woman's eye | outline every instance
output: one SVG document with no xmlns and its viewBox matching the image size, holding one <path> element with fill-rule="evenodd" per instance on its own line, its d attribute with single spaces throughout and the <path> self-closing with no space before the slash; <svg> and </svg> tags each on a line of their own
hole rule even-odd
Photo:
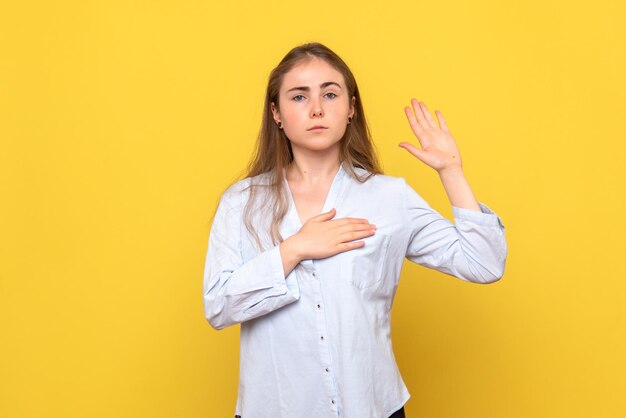
<svg viewBox="0 0 626 418">
<path fill-rule="evenodd" d="M 291 99 L 297 102 L 302 101 L 297 98 L 304 98 L 304 96 L 302 95 L 296 95 Z M 332 92 L 329 92 L 324 96 L 333 95 L 329 97 L 332 99 L 333 99 L 338 96 L 336 94 Z"/>
</svg>

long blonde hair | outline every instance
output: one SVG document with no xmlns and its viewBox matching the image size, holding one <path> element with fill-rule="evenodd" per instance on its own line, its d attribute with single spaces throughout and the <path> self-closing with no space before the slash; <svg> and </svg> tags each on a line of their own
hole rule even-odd
<svg viewBox="0 0 626 418">
<path fill-rule="evenodd" d="M 290 50 L 270 74 L 266 91 L 262 121 L 256 144 L 255 151 L 246 168 L 243 178 L 264 174 L 266 181 L 249 184 L 250 194 L 243 216 L 246 228 L 253 236 L 259 248 L 263 249 L 258 233 L 252 222 L 252 214 L 256 207 L 269 209 L 271 222 L 268 231 L 274 246 L 283 241 L 278 227 L 288 210 L 289 204 L 287 191 L 284 187 L 284 171 L 293 160 L 293 155 L 290 142 L 283 130 L 278 128 L 273 118 L 271 107 L 273 101 L 280 110 L 279 93 L 285 74 L 298 64 L 319 57 L 342 74 L 348 91 L 348 98 L 355 97 L 355 111 L 352 119 L 340 141 L 340 160 L 349 175 L 360 182 L 364 182 L 375 174 L 383 174 L 371 137 L 365 116 L 356 80 L 346 63 L 336 54 L 321 43 L 314 42 L 300 45 Z M 265 193 L 265 201 L 255 206 L 259 187 L 270 188 L 270 193 Z M 364 177 L 359 177 L 354 170 L 355 166 L 370 172 Z"/>
</svg>

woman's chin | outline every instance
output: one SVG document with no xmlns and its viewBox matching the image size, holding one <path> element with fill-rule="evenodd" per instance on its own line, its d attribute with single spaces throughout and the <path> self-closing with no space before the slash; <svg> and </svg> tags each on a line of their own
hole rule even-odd
<svg viewBox="0 0 626 418">
<path fill-rule="evenodd" d="M 306 143 L 296 144 L 294 145 L 292 142 L 292 149 L 297 148 L 305 152 L 328 152 L 332 151 L 337 148 L 339 148 L 339 141 L 330 143 L 327 141 L 307 141 Z"/>
</svg>

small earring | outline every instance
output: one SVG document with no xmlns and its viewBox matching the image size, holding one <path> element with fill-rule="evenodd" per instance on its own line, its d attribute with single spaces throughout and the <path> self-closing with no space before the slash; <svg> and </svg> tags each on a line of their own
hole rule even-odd
<svg viewBox="0 0 626 418">
<path fill-rule="evenodd" d="M 352 117 L 348 117 L 348 124 L 352 123 L 351 122 Z"/>
<path fill-rule="evenodd" d="M 278 128 L 281 129 L 282 129 L 282 123 L 280 120 L 278 123 Z"/>
</svg>

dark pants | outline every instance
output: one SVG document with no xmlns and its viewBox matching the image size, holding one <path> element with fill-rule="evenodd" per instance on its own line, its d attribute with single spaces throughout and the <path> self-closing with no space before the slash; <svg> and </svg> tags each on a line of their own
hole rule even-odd
<svg viewBox="0 0 626 418">
<path fill-rule="evenodd" d="M 404 410 L 404 407 L 402 407 L 402 408 L 393 413 L 389 418 L 406 418 Z M 242 418 L 241 416 L 237 415 L 235 415 L 235 418 Z"/>
<path fill-rule="evenodd" d="M 402 408 L 393 413 L 389 418 L 406 418 L 404 408 L 403 406 Z"/>
</svg>

